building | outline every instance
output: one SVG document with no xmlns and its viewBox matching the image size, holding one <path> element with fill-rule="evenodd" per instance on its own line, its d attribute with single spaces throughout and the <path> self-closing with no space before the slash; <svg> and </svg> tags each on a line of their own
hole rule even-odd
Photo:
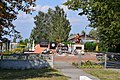
<svg viewBox="0 0 120 80">
<path fill-rule="evenodd" d="M 44 41 L 40 41 L 40 43 L 35 46 L 35 48 L 34 52 L 37 53 L 41 53 L 45 50 L 48 49 L 52 51 L 54 53 L 57 51 L 55 50 L 57 46 L 57 43 L 55 42 L 50 42 L 46 40 L 42 40 Z"/>
<path fill-rule="evenodd" d="M 84 44 L 82 40 L 81 41 L 81 36 L 79 34 L 75 34 L 71 36 L 68 38 L 68 40 L 69 42 L 74 43 L 76 44 L 70 44 L 69 47 L 70 48 L 72 49 L 72 53 L 76 52 L 76 50 L 79 54 L 80 53 L 84 54 Z"/>
<path fill-rule="evenodd" d="M 83 35 L 75 34 L 71 36 L 68 38 L 68 40 L 69 42 L 74 43 L 76 44 L 70 45 L 68 46 L 72 47 L 75 51 L 75 49 L 79 49 L 83 54 L 84 52 L 83 53 L 84 49 L 84 44 L 87 42 L 94 42 L 98 43 L 98 40 L 93 37 L 92 37 L 88 35 Z M 78 37 L 79 39 L 80 44 L 79 42 L 79 44 L 75 42 L 77 41 L 76 37 L 78 36 L 80 37 Z M 96 47 L 96 51 L 98 51 L 98 44 Z"/>
<path fill-rule="evenodd" d="M 85 44 L 85 42 L 97 42 L 98 40 L 93 37 L 92 37 L 88 35 L 80 35 L 80 38 L 81 42 L 80 40 L 81 44 Z M 75 39 L 77 34 L 75 34 L 71 36 L 68 38 L 69 43 L 70 42 L 71 42 L 75 43 L 76 39 Z"/>
</svg>

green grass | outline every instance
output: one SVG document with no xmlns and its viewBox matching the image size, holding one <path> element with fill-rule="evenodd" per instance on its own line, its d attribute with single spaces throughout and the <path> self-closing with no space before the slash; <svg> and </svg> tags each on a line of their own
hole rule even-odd
<svg viewBox="0 0 120 80">
<path fill-rule="evenodd" d="M 0 80 L 3 79 L 16 79 L 14 80 L 19 79 L 34 80 L 62 80 L 60 79 L 64 80 L 68 80 L 67 77 L 66 77 L 57 71 L 57 70 L 49 68 L 45 68 L 47 69 L 41 69 L 33 70 L 35 69 L 23 70 L 0 70 Z"/>
<path fill-rule="evenodd" d="M 101 80 L 120 80 L 120 72 L 115 71 L 106 69 L 84 69 L 84 71 L 92 75 L 97 77 Z"/>
<path fill-rule="evenodd" d="M 44 77 L 42 78 L 30 78 L 25 80 L 69 80 L 64 77 L 53 77 L 51 78 L 47 77 L 49 78 Z"/>
</svg>

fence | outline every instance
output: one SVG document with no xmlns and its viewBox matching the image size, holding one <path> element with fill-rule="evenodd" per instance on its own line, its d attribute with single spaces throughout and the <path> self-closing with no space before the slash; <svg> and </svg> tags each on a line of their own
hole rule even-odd
<svg viewBox="0 0 120 80">
<path fill-rule="evenodd" d="M 30 68 L 36 69 L 48 67 L 52 66 L 53 68 L 53 62 L 52 64 L 53 60 L 52 55 L 48 55 L 38 54 L 4 54 L 0 56 L 0 68 L 5 69 L 32 69 Z"/>
<path fill-rule="evenodd" d="M 108 52 L 110 53 L 100 53 L 96 54 L 96 56 L 99 62 L 105 66 L 107 68 L 120 68 L 120 53 L 112 53 Z"/>
</svg>

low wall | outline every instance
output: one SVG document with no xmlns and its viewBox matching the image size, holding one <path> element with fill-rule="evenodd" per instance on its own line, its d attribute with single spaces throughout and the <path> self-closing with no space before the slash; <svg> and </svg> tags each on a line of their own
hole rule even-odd
<svg viewBox="0 0 120 80">
<path fill-rule="evenodd" d="M 43 56 L 45 57 L 40 57 L 40 55 L 35 56 L 37 55 L 31 56 L 30 54 L 28 55 L 29 54 L 25 55 L 20 55 L 22 54 L 18 55 L 19 54 L 12 56 L 14 55 L 6 55 L 8 56 L 5 55 L 1 56 L 0 63 L 0 68 L 3 69 L 23 69 L 21 70 L 26 69 L 38 69 L 48 67 L 50 67 L 51 61 L 50 59 L 48 63 L 48 60 L 44 59 L 47 57 Z M 21 57 L 23 58 L 20 58 Z"/>
<path fill-rule="evenodd" d="M 37 69 L 42 68 L 49 67 L 49 66 L 48 62 L 47 62 L 43 60 L 3 60 L 1 61 L 0 62 L 0 68 L 5 69 Z"/>
</svg>

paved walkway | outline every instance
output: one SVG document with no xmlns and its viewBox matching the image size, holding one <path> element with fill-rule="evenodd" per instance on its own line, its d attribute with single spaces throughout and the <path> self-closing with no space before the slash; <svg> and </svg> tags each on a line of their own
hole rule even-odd
<svg viewBox="0 0 120 80">
<path fill-rule="evenodd" d="M 75 68 L 75 67 L 70 64 L 66 62 L 54 62 L 54 67 L 65 75 L 66 76 L 71 78 L 68 80 L 80 80 L 79 77 L 82 76 L 86 76 L 93 80 L 101 80 L 91 75 L 84 72 L 83 70 Z"/>
</svg>

